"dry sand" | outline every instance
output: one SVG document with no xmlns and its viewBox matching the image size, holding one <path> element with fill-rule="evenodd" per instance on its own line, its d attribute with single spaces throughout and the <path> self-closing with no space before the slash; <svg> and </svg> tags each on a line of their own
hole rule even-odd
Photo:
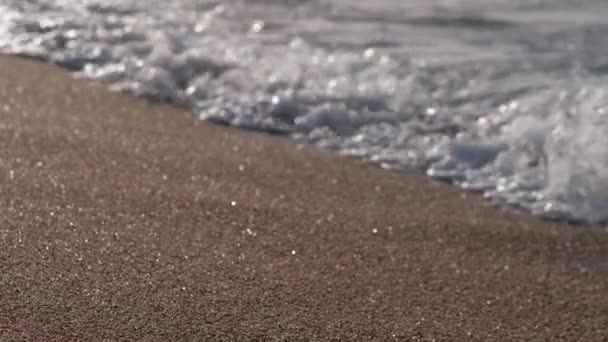
<svg viewBox="0 0 608 342">
<path fill-rule="evenodd" d="M 57 67 L 4 56 L 0 62 L 0 341 L 24 340 L 35 341 L 249 341 L 253 340 L 372 341 L 608 341 L 608 232 L 602 229 L 543 223 L 527 215 L 500 211 L 479 197 L 417 175 L 396 174 L 274 137 L 244 132 L 193 121 L 188 112 L 111 93 L 98 82 L 76 80 Z"/>
</svg>

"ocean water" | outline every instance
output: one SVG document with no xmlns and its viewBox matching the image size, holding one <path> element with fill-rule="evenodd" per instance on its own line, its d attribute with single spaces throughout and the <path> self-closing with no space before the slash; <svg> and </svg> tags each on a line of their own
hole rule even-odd
<svg viewBox="0 0 608 342">
<path fill-rule="evenodd" d="M 0 48 L 3 52 L 45 59 L 76 71 L 82 76 L 107 80 L 113 89 L 190 107 L 200 119 L 277 134 L 372 161 L 387 169 L 414 169 L 548 218 L 591 223 L 608 222 L 608 2 L 604 0 L 231 0 L 220 1 L 198 0 L 163 1 L 157 0 L 0 0 Z"/>
</svg>

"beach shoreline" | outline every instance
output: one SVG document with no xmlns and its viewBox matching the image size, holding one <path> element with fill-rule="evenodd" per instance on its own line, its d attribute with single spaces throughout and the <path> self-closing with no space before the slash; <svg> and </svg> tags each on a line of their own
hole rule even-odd
<svg viewBox="0 0 608 342">
<path fill-rule="evenodd" d="M 608 230 L 543 222 L 524 213 L 504 212 L 477 196 L 419 175 L 399 174 L 279 138 L 200 122 L 186 111 L 109 92 L 102 82 L 77 79 L 55 66 L 3 55 L 0 64 L 0 92 L 2 116 L 0 122 L 0 213 L 0 340 L 268 340 L 286 340 L 539 341 L 604 341 L 608 333 Z"/>
</svg>

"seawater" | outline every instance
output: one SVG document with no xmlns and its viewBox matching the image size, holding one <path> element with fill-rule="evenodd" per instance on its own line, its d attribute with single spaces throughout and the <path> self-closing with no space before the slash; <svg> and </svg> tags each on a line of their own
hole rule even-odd
<svg viewBox="0 0 608 342">
<path fill-rule="evenodd" d="M 171 1 L 149 0 L 0 0 L 0 49 L 6 53 L 36 57 L 70 68 L 83 76 L 108 80 L 114 89 L 191 107 L 199 118 L 250 129 L 283 134 L 297 140 L 366 159 L 390 169 L 418 169 L 430 175 L 550 218 L 596 223 L 608 221 L 608 4 L 603 0 L 365 0 L 189 0 Z"/>
</svg>

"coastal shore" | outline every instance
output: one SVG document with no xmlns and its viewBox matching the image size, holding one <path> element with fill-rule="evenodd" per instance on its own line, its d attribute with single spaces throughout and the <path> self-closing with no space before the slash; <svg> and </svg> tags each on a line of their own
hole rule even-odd
<svg viewBox="0 0 608 342">
<path fill-rule="evenodd" d="M 281 138 L 210 125 L 193 119 L 188 111 L 109 92 L 105 83 L 75 79 L 66 70 L 29 60 L 3 56 L 0 65 L 0 340 L 57 341 L 252 341 L 330 341 L 606 341 L 608 331 L 608 229 L 543 222 L 528 215 L 502 210 L 478 196 L 415 174 L 398 174 Z"/>
</svg>

